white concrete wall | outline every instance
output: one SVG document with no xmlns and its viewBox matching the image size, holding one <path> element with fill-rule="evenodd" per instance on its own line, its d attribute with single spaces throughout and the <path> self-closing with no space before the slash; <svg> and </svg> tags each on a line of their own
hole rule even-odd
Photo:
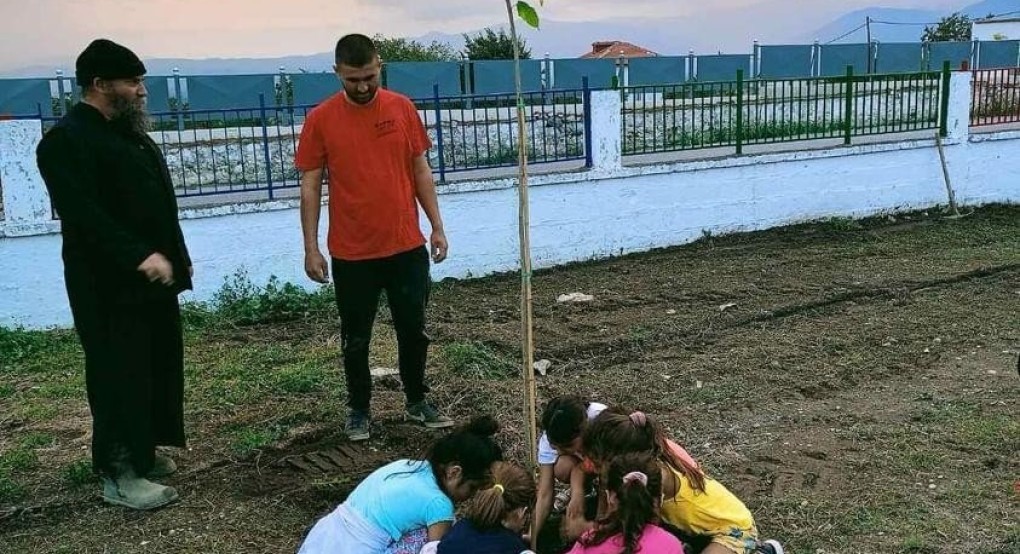
<svg viewBox="0 0 1020 554">
<path fill-rule="evenodd" d="M 715 234 L 759 229 L 832 216 L 859 217 L 877 213 L 924 208 L 947 203 L 938 154 L 933 139 L 634 167 L 619 166 L 619 133 L 610 125 L 593 124 L 597 167 L 587 172 L 532 176 L 531 181 L 532 254 L 536 268 L 681 244 L 700 238 L 705 230 Z M 312 286 L 303 273 L 303 258 L 297 202 L 287 201 L 183 210 L 182 224 L 196 267 L 196 291 L 187 297 L 207 301 L 238 268 L 244 268 L 255 283 L 263 283 L 273 274 L 282 280 Z M 433 269 L 434 278 L 479 276 L 518 268 L 517 200 L 514 179 L 449 184 L 442 191 L 440 200 L 451 244 L 450 259 Z M 57 222 L 0 225 L 0 325 L 35 327 L 62 326 L 71 323 L 63 287 Z M 970 205 L 1020 201 L 1020 132 L 966 136 L 966 103 L 952 108 L 946 153 L 958 203 Z M 610 91 L 593 101 L 593 112 L 611 118 L 615 101 L 618 115 L 619 95 Z M 969 86 L 968 79 L 953 79 L 953 87 Z M 954 90 L 957 102 L 970 96 Z"/>
<path fill-rule="evenodd" d="M 982 41 L 1005 40 L 1015 40 L 1020 39 L 1020 19 L 1011 19 L 1004 21 L 975 21 L 972 25 L 972 39 Z"/>
</svg>

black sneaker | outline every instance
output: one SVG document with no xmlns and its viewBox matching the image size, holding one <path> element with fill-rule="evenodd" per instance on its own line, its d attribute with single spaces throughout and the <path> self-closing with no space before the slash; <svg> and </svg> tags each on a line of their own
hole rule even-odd
<svg viewBox="0 0 1020 554">
<path fill-rule="evenodd" d="M 369 413 L 356 410 L 351 410 L 346 418 L 345 431 L 349 440 L 353 442 L 369 440 L 370 436 L 371 417 Z"/>
<path fill-rule="evenodd" d="M 758 544 L 756 551 L 756 553 L 763 554 L 785 554 L 785 550 L 779 542 L 773 539 L 769 539 Z"/>
<path fill-rule="evenodd" d="M 405 415 L 406 419 L 416 421 L 428 428 L 437 429 L 453 427 L 454 420 L 440 414 L 431 404 L 423 400 L 407 406 Z"/>
</svg>

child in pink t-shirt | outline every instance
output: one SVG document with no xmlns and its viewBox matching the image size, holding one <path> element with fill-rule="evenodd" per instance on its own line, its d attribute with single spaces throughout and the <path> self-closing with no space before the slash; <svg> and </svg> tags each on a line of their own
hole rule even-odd
<svg viewBox="0 0 1020 554">
<path fill-rule="evenodd" d="M 661 474 L 655 459 L 647 454 L 629 454 L 611 460 L 603 473 L 602 478 L 607 497 L 608 514 L 597 521 L 595 528 L 583 535 L 568 554 L 684 554 L 682 543 L 674 536 L 657 525 L 661 492 Z"/>
</svg>

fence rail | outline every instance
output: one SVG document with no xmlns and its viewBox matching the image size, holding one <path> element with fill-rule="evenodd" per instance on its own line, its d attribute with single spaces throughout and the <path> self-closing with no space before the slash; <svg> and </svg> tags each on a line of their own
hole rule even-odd
<svg viewBox="0 0 1020 554">
<path fill-rule="evenodd" d="M 747 81 L 741 69 L 732 81 L 664 86 L 630 87 L 623 89 L 623 150 L 625 155 L 645 154 L 730 146 L 739 154 L 745 145 L 840 138 L 848 145 L 857 136 L 939 129 L 941 101 L 944 95 L 942 84 L 948 82 L 949 71 L 855 76 L 849 67 L 843 77 L 799 79 L 763 79 Z"/>
<path fill-rule="evenodd" d="M 949 96 L 949 63 L 939 72 L 858 75 L 848 66 L 843 76 L 800 79 L 745 79 L 742 68 L 728 81 L 652 85 L 620 88 L 622 114 L 621 137 L 624 156 L 724 147 L 740 155 L 746 146 L 820 139 L 837 140 L 847 144 L 861 136 L 937 129 L 945 136 Z M 153 114 L 152 136 L 165 155 L 178 198 L 218 196 L 227 201 L 294 196 L 300 180 L 292 159 L 311 104 L 281 107 L 261 94 L 257 106 L 243 108 L 164 111 Z M 515 166 L 518 157 L 515 95 L 499 94 L 468 96 L 442 95 L 435 85 L 431 97 L 413 99 L 434 146 L 427 156 L 441 183 L 461 172 Z M 527 92 L 522 97 L 528 133 L 528 156 L 531 164 L 571 161 L 591 167 L 592 120 L 589 83 L 583 78 L 581 89 Z M 974 70 L 971 126 L 1020 123 L 1020 69 Z M 19 118 L 42 119 L 44 132 L 59 118 L 39 114 Z"/>
<path fill-rule="evenodd" d="M 1020 122 L 1020 69 L 995 69 L 991 70 L 977 70 L 973 72 L 971 109 L 970 122 L 972 126 L 984 126 L 1015 123 Z"/>
</svg>

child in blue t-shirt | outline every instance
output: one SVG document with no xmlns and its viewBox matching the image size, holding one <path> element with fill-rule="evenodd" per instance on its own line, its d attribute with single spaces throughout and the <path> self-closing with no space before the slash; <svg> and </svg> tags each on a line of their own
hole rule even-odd
<svg viewBox="0 0 1020 554">
<path fill-rule="evenodd" d="M 503 462 L 496 462 L 492 467 L 493 487 L 478 492 L 465 512 L 465 517 L 457 522 L 438 545 L 437 554 L 519 554 L 530 551 L 522 538 L 522 533 L 528 523 L 530 509 L 535 500 L 536 486 L 532 477 L 522 468 Z"/>
<path fill-rule="evenodd" d="M 493 463 L 502 459 L 501 449 L 492 438 L 498 429 L 497 421 L 487 416 L 478 418 L 436 441 L 429 450 L 425 460 L 398 460 L 378 469 L 361 482 L 342 504 L 315 524 L 301 546 L 298 554 L 385 554 L 406 547 L 408 542 L 437 542 L 449 531 L 454 518 L 454 504 L 467 500 L 480 488 L 491 482 L 490 469 Z M 412 548 L 416 552 L 420 549 L 419 545 Z"/>
</svg>

